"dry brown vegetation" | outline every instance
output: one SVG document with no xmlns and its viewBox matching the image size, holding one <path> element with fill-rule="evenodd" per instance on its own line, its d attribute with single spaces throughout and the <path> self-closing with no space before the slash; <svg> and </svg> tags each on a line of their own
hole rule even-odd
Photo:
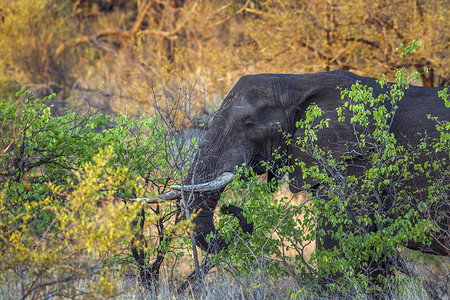
<svg viewBox="0 0 450 300">
<path fill-rule="evenodd" d="M 87 95 L 95 93 L 97 105 L 110 112 L 123 111 L 130 115 L 152 112 L 148 95 L 156 85 L 181 80 L 196 87 L 195 93 L 198 109 L 218 103 L 238 78 L 244 74 L 269 72 L 299 73 L 343 69 L 369 76 L 376 76 L 383 72 L 392 79 L 392 71 L 399 65 L 394 52 L 399 43 L 420 38 L 424 45 L 411 62 L 411 69 L 422 71 L 428 65 L 432 70 L 423 76 L 422 84 L 432 86 L 449 84 L 449 5 L 441 0 L 363 1 L 359 0 L 345 1 L 322 0 L 306 1 L 276 1 L 246 0 L 225 1 L 161 0 L 156 1 L 90 0 L 41 1 L 17 0 L 3 2 L 0 6 L 0 83 L 3 95 L 16 90 L 18 85 L 40 89 L 45 93 L 57 91 L 61 103 L 72 103 Z"/>
</svg>

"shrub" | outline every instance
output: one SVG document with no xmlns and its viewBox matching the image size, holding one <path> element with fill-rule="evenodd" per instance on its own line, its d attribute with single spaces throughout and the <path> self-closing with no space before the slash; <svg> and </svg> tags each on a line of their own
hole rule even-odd
<svg viewBox="0 0 450 300">
<path fill-rule="evenodd" d="M 1 148 L 0 157 L 0 256 L 0 269 L 3 282 L 18 282 L 11 294 L 24 298 L 34 298 L 56 296 L 72 297 L 83 295 L 110 297 L 121 292 L 118 286 L 119 270 L 126 271 L 130 255 L 128 251 L 130 244 L 145 249 L 147 255 L 144 266 L 151 263 L 164 240 L 160 235 L 178 234 L 187 230 L 188 221 L 179 222 L 173 227 L 169 221 L 174 205 L 157 204 L 157 209 L 147 211 L 142 202 L 129 203 L 126 199 L 155 193 L 155 188 L 164 188 L 176 174 L 168 167 L 172 156 L 167 150 L 166 132 L 155 117 L 130 120 L 123 115 L 115 119 L 90 110 L 67 111 L 62 117 L 53 117 L 47 104 L 52 95 L 43 99 L 36 98 L 28 91 L 21 90 L 16 95 L 16 100 L 0 100 L 0 115 Z M 140 239 L 140 230 L 131 225 L 138 223 L 140 216 L 145 216 L 147 227 L 156 226 L 161 232 L 156 236 L 147 236 L 145 240 Z"/>
<path fill-rule="evenodd" d="M 296 166 L 302 168 L 302 174 L 324 184 L 312 190 L 310 185 L 302 187 L 311 191 L 308 201 L 293 203 L 292 198 L 273 199 L 272 191 L 280 187 L 283 181 L 261 182 L 251 170 L 240 168 L 241 175 L 250 182 L 236 179 L 226 201 L 243 206 L 247 219 L 255 223 L 255 231 L 248 241 L 234 231 L 236 222 L 227 218 L 222 219 L 223 233 L 229 240 L 235 240 L 234 245 L 220 255 L 220 259 L 232 265 L 238 273 L 247 275 L 258 272 L 279 280 L 288 274 L 303 285 L 320 283 L 323 278 L 327 278 L 327 287 L 332 293 L 368 292 L 380 293 L 390 288 L 395 281 L 400 285 L 402 280 L 396 278 L 394 270 L 408 275 L 403 279 L 407 281 L 419 277 L 405 263 L 405 257 L 398 249 L 409 241 L 430 244 L 432 235 L 439 235 L 448 239 L 449 230 L 440 226 L 448 213 L 449 176 L 448 157 L 425 161 L 421 159 L 432 151 L 448 151 L 448 123 L 441 120 L 435 120 L 441 135 L 438 140 L 424 136 L 417 145 L 400 146 L 390 131 L 391 120 L 411 80 L 420 77 L 416 72 L 409 77 L 399 69 L 396 83 L 388 84 L 381 79 L 378 83 L 387 87 L 387 93 L 375 98 L 372 89 L 357 83 L 349 90 L 342 90 L 342 105 L 337 111 L 340 122 L 349 121 L 353 126 L 357 144 L 354 148 L 366 162 L 364 170 L 360 176 L 346 173 L 349 158 L 317 146 L 317 133 L 328 125 L 328 120 L 323 118 L 321 109 L 316 104 L 309 107 L 305 119 L 296 125 L 305 129 L 304 137 L 294 141 L 288 136 L 288 142 L 293 143 L 315 159 L 315 163 L 308 167 L 302 162 L 296 162 Z M 338 244 L 334 249 L 318 249 L 308 258 L 304 246 L 329 234 Z M 411 179 L 421 176 L 427 181 L 427 189 L 416 190 L 411 184 Z M 404 47 L 402 57 L 414 52 L 420 42 L 413 41 L 409 46 Z M 292 172 L 294 166 L 286 165 L 280 174 Z M 277 159 L 286 159 L 282 153 L 273 153 Z M 445 89 L 439 94 L 444 100 L 448 97 Z M 435 294 L 432 288 L 423 282 L 430 293 Z M 267 170 L 272 169 L 271 165 L 267 164 Z"/>
</svg>

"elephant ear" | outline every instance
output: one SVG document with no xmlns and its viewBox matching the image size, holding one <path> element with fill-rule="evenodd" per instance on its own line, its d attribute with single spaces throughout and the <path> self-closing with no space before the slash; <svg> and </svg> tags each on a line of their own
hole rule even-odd
<svg viewBox="0 0 450 300">
<path fill-rule="evenodd" d="M 349 88 L 356 80 L 330 72 L 325 73 L 298 75 L 289 81 L 288 95 L 284 98 L 291 99 L 289 111 L 291 111 L 290 123 L 295 125 L 292 129 L 292 143 L 289 144 L 287 150 L 290 157 L 289 165 L 295 165 L 294 172 L 290 174 L 290 189 L 294 194 L 304 189 L 304 185 L 309 183 L 311 187 L 321 183 L 309 178 L 303 178 L 301 167 L 298 166 L 298 162 L 304 162 L 307 167 L 312 165 L 315 160 L 312 156 L 302 151 L 295 141 L 302 139 L 305 135 L 305 128 L 295 127 L 296 122 L 306 119 L 306 111 L 310 105 L 315 104 L 322 109 L 324 118 L 329 120 L 329 126 L 318 131 L 316 145 L 332 151 L 333 157 L 337 159 L 343 155 L 352 151 L 353 146 L 356 142 L 353 125 L 346 122 L 339 122 L 336 108 L 340 107 L 344 103 L 340 96 L 340 91 L 337 87 Z M 296 102 L 291 100 L 296 99 Z"/>
</svg>

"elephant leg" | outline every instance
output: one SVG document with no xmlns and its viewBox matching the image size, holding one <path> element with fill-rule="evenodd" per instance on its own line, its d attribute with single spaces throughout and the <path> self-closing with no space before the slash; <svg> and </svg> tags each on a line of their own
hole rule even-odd
<svg viewBox="0 0 450 300">
<path fill-rule="evenodd" d="M 337 227 L 333 226 L 332 223 L 327 221 L 325 216 L 320 215 L 317 222 L 316 228 L 316 232 L 323 231 L 325 232 L 324 236 L 316 237 L 316 249 L 319 251 L 331 251 L 334 247 L 338 247 L 339 243 L 336 239 L 332 238 L 331 232 L 335 232 L 337 229 Z M 342 274 L 334 274 L 330 272 L 327 266 L 318 264 L 319 272 L 322 276 L 320 280 L 320 283 L 325 290 L 327 289 L 327 285 L 336 281 Z"/>
<path fill-rule="evenodd" d="M 320 212 L 317 218 L 316 227 L 316 251 L 331 251 L 335 247 L 339 247 L 339 241 L 332 237 L 332 233 L 337 231 L 337 226 L 333 226 L 331 222 L 329 222 L 326 214 Z M 319 274 L 321 274 L 319 282 L 324 289 L 327 290 L 329 284 L 335 282 L 340 276 L 340 274 L 334 274 L 330 272 L 329 268 L 326 263 L 320 263 L 319 261 L 318 268 Z M 312 189 L 312 193 L 317 199 L 321 199 L 327 201 L 327 196 L 322 194 L 320 189 L 318 185 Z M 324 232 L 320 237 L 318 234 L 319 232 Z"/>
<path fill-rule="evenodd" d="M 337 227 L 333 226 L 331 222 L 326 221 L 324 217 L 322 216 L 321 215 L 317 224 L 317 231 L 324 230 L 326 234 L 317 239 L 316 243 L 316 247 L 320 250 L 332 250 L 335 246 L 339 246 L 339 242 L 335 239 L 332 238 L 331 232 L 337 231 Z"/>
<path fill-rule="evenodd" d="M 379 275 L 385 278 L 394 275 L 392 264 L 387 256 L 384 256 L 377 260 L 370 256 L 365 262 L 366 264 L 365 268 L 361 265 L 356 267 L 355 274 L 363 274 L 368 277 L 372 285 L 376 286 L 383 287 L 384 282 L 379 280 Z M 339 247 L 339 240 L 332 238 L 332 232 L 337 232 L 338 226 L 333 226 L 332 223 L 327 221 L 325 216 L 321 215 L 318 220 L 316 231 L 325 231 L 325 235 L 321 236 L 316 239 L 316 249 L 323 251 L 331 251 L 335 247 Z M 320 281 L 321 285 L 326 290 L 328 284 L 334 283 L 340 279 L 343 275 L 341 272 L 334 273 L 329 271 L 326 263 L 322 265 L 319 264 L 319 271 L 323 276 Z M 364 234 L 369 234 L 377 230 L 374 228 L 367 228 Z M 372 296 L 375 298 L 383 298 L 383 295 L 374 293 Z M 344 227 L 344 230 L 351 231 L 351 228 Z M 340 253 L 341 256 L 345 257 L 347 253 Z"/>
<path fill-rule="evenodd" d="M 267 173 L 267 182 L 269 183 L 274 179 L 280 178 L 281 177 L 276 175 L 276 174 L 269 170 Z M 271 185 L 270 188 L 272 193 L 276 192 L 277 188 L 277 186 L 275 185 Z"/>
</svg>

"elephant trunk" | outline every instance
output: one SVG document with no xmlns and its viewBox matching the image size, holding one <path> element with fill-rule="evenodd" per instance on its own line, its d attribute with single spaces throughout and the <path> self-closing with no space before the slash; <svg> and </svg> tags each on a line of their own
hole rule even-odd
<svg viewBox="0 0 450 300">
<path fill-rule="evenodd" d="M 197 214 L 193 219 L 194 227 L 194 232 L 196 239 L 196 243 L 200 248 L 208 253 L 214 254 L 229 246 L 220 235 L 214 225 L 214 212 L 221 194 L 226 186 L 233 180 L 234 174 L 230 172 L 225 172 L 210 182 L 194 185 L 175 186 L 171 187 L 176 190 L 182 190 L 185 194 L 185 198 L 190 205 L 190 214 Z M 253 224 L 248 222 L 244 216 L 242 208 L 232 205 L 228 205 L 222 212 L 232 215 L 239 220 L 239 225 L 244 233 L 253 233 Z"/>
<path fill-rule="evenodd" d="M 206 252 L 209 253 L 214 254 L 227 247 L 227 244 L 219 234 L 214 225 L 214 211 L 220 197 L 221 191 L 217 191 L 213 192 L 200 192 L 202 193 L 185 192 L 185 197 L 191 204 L 189 209 L 191 214 L 196 214 L 193 219 L 194 227 L 194 233 L 196 240 L 196 245 Z"/>
<path fill-rule="evenodd" d="M 219 196 L 213 203 L 212 198 L 208 198 L 208 202 L 215 205 L 211 207 L 204 205 L 197 210 L 196 216 L 193 221 L 195 227 L 194 231 L 197 246 L 208 253 L 215 254 L 228 247 L 227 242 L 220 235 L 214 225 L 214 210 L 217 204 L 219 198 L 221 193 L 217 193 Z M 248 222 L 246 218 L 243 214 L 243 209 L 234 205 L 227 205 L 222 211 L 227 214 L 231 215 L 238 219 L 240 229 L 241 227 L 243 233 L 247 233 L 252 234 L 254 227 L 252 222 Z"/>
<path fill-rule="evenodd" d="M 197 246 L 208 253 L 217 253 L 228 246 L 224 239 L 219 234 L 214 225 L 214 213 L 221 195 L 226 186 L 233 181 L 235 166 L 245 162 L 245 156 L 241 151 L 227 152 L 228 148 L 220 147 L 216 145 L 229 145 L 231 131 L 225 130 L 214 130 L 210 129 L 201 143 L 197 153 L 191 162 L 187 176 L 184 180 L 182 186 L 172 186 L 172 189 L 177 190 L 184 194 L 187 206 L 191 214 L 195 214 L 193 221 L 195 227 L 194 231 L 196 239 Z M 225 212 L 237 217 L 244 232 L 249 232 L 253 230 L 253 226 L 249 225 L 239 209 L 230 208 Z"/>
<path fill-rule="evenodd" d="M 215 179 L 206 183 L 190 185 L 175 185 L 171 186 L 172 189 L 180 191 L 201 192 L 206 192 L 220 190 L 233 181 L 234 175 L 234 173 L 230 172 L 224 172 L 219 176 Z"/>
</svg>

